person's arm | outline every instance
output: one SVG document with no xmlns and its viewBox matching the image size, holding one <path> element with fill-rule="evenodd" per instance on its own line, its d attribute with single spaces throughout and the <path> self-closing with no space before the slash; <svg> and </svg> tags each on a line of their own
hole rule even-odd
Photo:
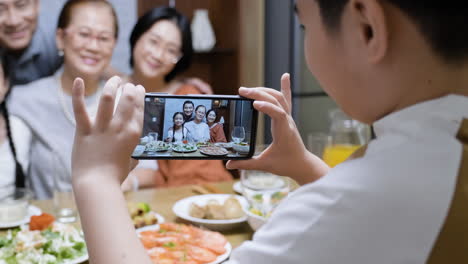
<svg viewBox="0 0 468 264">
<path fill-rule="evenodd" d="M 199 78 L 188 78 L 184 80 L 184 83 L 192 85 L 196 87 L 198 91 L 202 94 L 213 94 L 213 90 L 210 85 Z"/>
<path fill-rule="evenodd" d="M 120 77 L 113 77 L 106 84 L 100 100 L 98 111 L 95 121 L 91 121 L 86 111 L 84 100 L 84 81 L 78 77 L 73 83 L 73 106 L 76 122 L 76 129 L 72 157 L 72 181 L 76 202 L 78 207 L 88 249 L 91 263 L 134 264 L 132 263 L 150 264 L 151 261 L 138 238 L 127 210 L 125 199 L 121 190 L 121 184 L 128 174 L 131 164 L 130 156 L 139 139 L 142 130 L 145 92 L 144 87 L 125 83 L 115 114 L 113 114 L 116 92 L 121 83 Z"/>
<path fill-rule="evenodd" d="M 205 125 L 203 129 L 204 129 L 203 132 L 203 142 L 209 142 L 210 140 L 210 131 L 209 127 L 205 122 Z"/>
<path fill-rule="evenodd" d="M 215 138 L 216 142 L 227 142 L 224 131 L 223 126 L 222 124 L 218 123 L 215 128 L 216 130 Z"/>
<path fill-rule="evenodd" d="M 173 137 L 170 135 L 174 135 L 172 126 L 171 128 L 168 129 L 168 131 L 167 135 L 168 135 L 165 141 L 168 142 L 172 142 Z"/>
<path fill-rule="evenodd" d="M 251 169 L 267 171 L 278 175 L 289 176 L 296 180 L 300 184 L 304 184 L 315 181 L 327 173 L 330 168 L 319 158 L 306 150 L 291 114 L 291 99 L 290 78 L 289 74 L 284 74 L 281 79 L 281 92 L 267 88 L 256 88 L 252 89 L 244 88 L 239 88 L 239 94 L 247 98 L 254 99 L 254 108 L 261 112 L 266 114 L 271 117 L 272 121 L 271 131 L 272 129 L 273 142 L 268 148 L 259 155 L 249 160 L 230 161 L 226 164 L 228 169 Z"/>
</svg>

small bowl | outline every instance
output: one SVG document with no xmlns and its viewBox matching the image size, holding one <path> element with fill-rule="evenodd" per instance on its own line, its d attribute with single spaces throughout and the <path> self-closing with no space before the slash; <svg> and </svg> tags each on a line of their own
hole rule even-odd
<svg viewBox="0 0 468 264">
<path fill-rule="evenodd" d="M 247 221 L 251 228 L 255 231 L 256 231 L 267 222 L 267 218 L 260 216 L 251 212 L 248 208 L 244 208 L 244 211 L 247 216 Z"/>
<path fill-rule="evenodd" d="M 241 145 L 234 143 L 232 145 L 233 150 L 240 153 L 249 153 L 250 150 L 250 146 L 248 145 Z"/>
<path fill-rule="evenodd" d="M 18 221 L 25 218 L 28 213 L 29 200 L 32 199 L 32 193 L 30 190 L 23 188 L 19 188 L 10 191 L 10 193 L 6 195 L 2 195 L 0 202 L 0 223 L 8 223 Z"/>
</svg>

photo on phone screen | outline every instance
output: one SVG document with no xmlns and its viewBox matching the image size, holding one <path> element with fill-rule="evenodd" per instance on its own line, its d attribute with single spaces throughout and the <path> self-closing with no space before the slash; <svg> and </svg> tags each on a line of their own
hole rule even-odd
<svg viewBox="0 0 468 264">
<path fill-rule="evenodd" d="M 245 159 L 253 156 L 258 113 L 253 107 L 253 100 L 246 99 L 235 96 L 181 96 L 148 94 L 145 98 L 145 107 L 143 131 L 139 143 L 135 149 L 132 157 L 138 159 Z"/>
</svg>

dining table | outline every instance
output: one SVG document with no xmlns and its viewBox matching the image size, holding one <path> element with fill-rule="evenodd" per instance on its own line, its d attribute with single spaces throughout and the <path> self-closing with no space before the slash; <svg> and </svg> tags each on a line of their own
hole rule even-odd
<svg viewBox="0 0 468 264">
<path fill-rule="evenodd" d="M 148 203 L 153 211 L 163 216 L 166 222 L 187 223 L 175 215 L 172 209 L 173 205 L 178 201 L 184 198 L 205 193 L 205 194 L 212 193 L 236 194 L 233 189 L 233 185 L 236 181 L 225 182 L 195 185 L 187 185 L 175 187 L 143 189 L 136 191 L 126 192 L 125 197 L 128 202 L 141 202 Z M 225 232 L 221 232 L 231 244 L 234 249 L 245 241 L 251 239 L 254 232 L 250 227 L 246 221 L 245 223 L 232 230 Z M 30 203 L 40 208 L 44 212 L 53 214 L 53 200 L 35 200 Z M 79 218 L 75 224 L 80 227 Z"/>
</svg>

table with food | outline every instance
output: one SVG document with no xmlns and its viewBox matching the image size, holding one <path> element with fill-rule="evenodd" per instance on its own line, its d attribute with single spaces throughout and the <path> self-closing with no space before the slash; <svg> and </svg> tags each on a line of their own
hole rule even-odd
<svg viewBox="0 0 468 264">
<path fill-rule="evenodd" d="M 250 150 L 249 143 L 245 142 L 236 143 L 230 142 L 219 142 L 215 143 L 207 142 L 199 142 L 195 143 L 183 142 L 178 142 L 172 143 L 161 141 L 155 141 L 147 142 L 142 140 L 135 150 L 134 155 L 142 157 L 142 158 L 159 156 L 160 157 L 168 156 L 173 157 L 182 157 L 186 156 L 195 157 L 233 157 L 244 156 L 248 154 Z"/>
<path fill-rule="evenodd" d="M 192 185 L 171 188 L 149 189 L 126 193 L 127 207 L 138 235 L 154 264 L 169 260 L 176 260 L 180 263 L 221 263 L 229 257 L 231 250 L 252 237 L 253 232 L 263 224 L 267 218 L 256 214 L 247 201 L 239 192 L 239 182 L 226 182 L 214 184 Z M 0 264 L 23 263 L 39 263 L 68 264 L 87 263 L 88 257 L 83 233 L 79 221 L 74 223 L 60 223 L 53 217 L 54 205 L 52 200 L 33 200 L 26 204 L 22 201 L 24 211 L 17 210 L 17 200 L 5 198 L 0 203 Z"/>
</svg>

